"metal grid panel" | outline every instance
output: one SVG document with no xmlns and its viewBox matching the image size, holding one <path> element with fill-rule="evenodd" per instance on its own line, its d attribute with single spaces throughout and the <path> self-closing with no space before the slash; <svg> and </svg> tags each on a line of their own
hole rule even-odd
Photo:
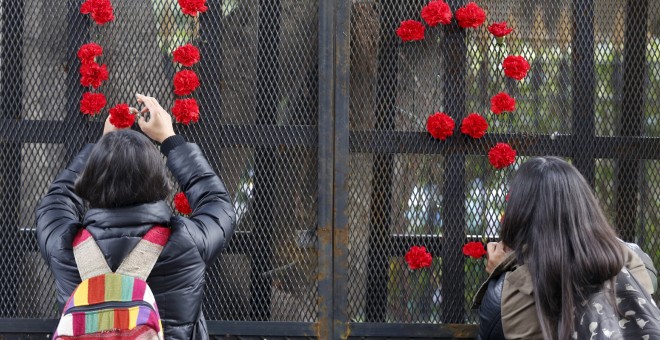
<svg viewBox="0 0 660 340">
<path fill-rule="evenodd" d="M 1 85 L 0 142 L 0 268 L 0 318 L 57 318 L 52 277 L 38 253 L 34 232 L 34 208 L 54 177 L 83 145 L 98 138 L 109 107 L 121 102 L 135 104 L 134 93 L 139 92 L 156 97 L 165 108 L 170 109 L 174 101 L 172 77 L 180 67 L 172 62 L 171 50 L 190 41 L 201 49 L 202 61 L 193 67 L 203 86 L 192 95 L 199 101 L 202 113 L 199 123 L 188 126 L 175 125 L 177 132 L 198 143 L 229 189 L 238 214 L 237 232 L 230 248 L 209 270 L 203 308 L 208 320 L 262 320 L 315 322 L 317 317 L 316 193 L 317 189 L 317 49 L 318 3 L 314 1 L 207 0 L 209 10 L 197 18 L 183 16 L 176 0 L 112 0 L 116 21 L 102 26 L 91 24 L 89 18 L 79 13 L 80 0 L 61 1 L 24 0 L 1 2 L 2 33 L 0 37 L 2 77 Z M 105 49 L 100 61 L 108 66 L 111 78 L 99 89 L 108 97 L 108 105 L 100 116 L 89 118 L 79 112 L 78 103 L 84 90 L 80 86 L 76 53 L 81 44 L 95 41 Z"/>
<path fill-rule="evenodd" d="M 496 239 L 508 184 L 517 167 L 531 156 L 556 155 L 570 160 L 589 180 L 609 217 L 625 240 L 638 241 L 656 260 L 660 260 L 655 231 L 660 213 L 657 203 L 657 160 L 660 153 L 658 99 L 660 91 L 660 31 L 659 26 L 660 3 L 654 1 L 574 0 L 550 0 L 535 2 L 517 0 L 476 2 L 487 12 L 487 24 L 506 20 L 516 30 L 506 38 L 506 49 L 499 48 L 484 26 L 477 30 L 462 30 L 453 23 L 448 27 L 427 27 L 424 41 L 403 43 L 394 33 L 401 20 L 421 20 L 419 12 L 428 1 L 361 1 L 353 2 L 351 10 L 350 151 L 348 187 L 349 252 L 348 317 L 352 322 L 443 323 L 473 323 L 479 319 L 469 308 L 473 294 L 485 277 L 482 262 L 463 258 L 461 245 L 470 240 Z M 456 121 L 455 134 L 444 142 L 432 139 L 425 132 L 426 117 L 442 110 Z M 496 172 L 488 163 L 486 152 L 497 142 L 508 142 L 519 152 L 515 165 Z M 516 82 L 503 76 L 500 64 L 506 55 L 524 55 L 533 66 L 524 81 Z M 460 121 L 470 112 L 480 113 L 489 121 L 489 133 L 478 141 L 460 135 Z M 411 272 L 402 258 L 411 245 L 425 245 L 435 259 L 431 268 Z M 490 110 L 490 96 L 504 90 L 517 99 L 517 111 L 496 116 Z M 448 1 L 453 11 L 469 1 L 456 0 Z"/>
</svg>

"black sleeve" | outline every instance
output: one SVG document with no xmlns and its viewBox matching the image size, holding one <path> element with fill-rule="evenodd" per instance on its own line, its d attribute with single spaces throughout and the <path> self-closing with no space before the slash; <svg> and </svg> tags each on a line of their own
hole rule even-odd
<svg viewBox="0 0 660 340">
<path fill-rule="evenodd" d="M 506 273 L 502 273 L 498 278 L 489 281 L 487 290 L 483 298 L 478 311 L 480 321 L 479 332 L 479 338 L 485 340 L 505 340 L 502 326 L 501 313 L 501 303 L 503 284 Z"/>
<path fill-rule="evenodd" d="M 192 211 L 190 217 L 181 219 L 190 233 L 204 261 L 208 264 L 215 260 L 220 251 L 224 248 L 233 234 L 235 223 L 235 214 L 232 202 L 224 184 L 216 174 L 203 155 L 201 149 L 194 143 L 184 143 L 175 147 L 168 152 L 167 166 L 177 180 L 189 201 Z"/>
<path fill-rule="evenodd" d="M 73 192 L 73 188 L 75 181 L 80 173 L 84 168 L 88 157 L 94 144 L 89 144 L 84 148 L 56 178 L 49 188 L 48 192 L 40 201 L 36 210 L 36 219 L 37 225 L 36 234 L 41 254 L 50 266 L 51 253 L 54 242 L 58 242 L 59 238 L 57 235 L 61 235 L 72 232 L 80 227 L 84 212 L 84 201 Z"/>
</svg>

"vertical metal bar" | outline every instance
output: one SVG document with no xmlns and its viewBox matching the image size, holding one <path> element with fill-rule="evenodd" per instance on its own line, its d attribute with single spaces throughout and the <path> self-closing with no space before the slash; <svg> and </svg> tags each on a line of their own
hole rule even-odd
<svg viewBox="0 0 660 340">
<path fill-rule="evenodd" d="M 18 288 L 17 273 L 18 267 L 16 259 L 19 242 L 18 237 L 21 182 L 21 143 L 12 142 L 11 138 L 0 142 L 0 267 L 2 275 L 0 283 L 3 287 L 0 291 L 0 315 L 4 317 L 17 317 L 19 301 L 17 295 Z M 2 47 L 0 75 L 1 79 L 2 91 L 0 98 L 0 118 L 12 121 L 21 119 L 23 93 L 22 70 L 22 55 L 24 24 L 24 0 L 4 1 L 0 2 L 2 9 Z"/>
<path fill-rule="evenodd" d="M 260 147 L 255 150 L 255 180 L 254 195 L 255 203 L 254 208 L 256 225 L 252 232 L 254 236 L 255 243 L 251 250 L 251 285 L 250 289 L 251 320 L 258 321 L 270 320 L 271 290 L 272 279 L 267 273 L 271 271 L 273 267 L 272 235 L 274 226 L 273 222 L 276 218 L 275 203 L 276 196 L 274 179 L 278 178 L 277 173 L 280 169 L 277 148 Z M 259 0 L 258 32 L 258 57 L 256 91 L 256 98 L 257 124 L 266 125 L 275 125 L 280 94 L 278 77 L 279 63 L 279 50 L 280 18 L 281 5 L 279 0 Z"/>
<path fill-rule="evenodd" d="M 335 9 L 335 44 L 334 67 L 335 71 L 334 124 L 334 187 L 333 256 L 333 278 L 334 282 L 333 295 L 333 339 L 346 339 L 349 333 L 347 325 L 349 320 L 348 311 L 348 260 L 349 250 L 348 195 L 349 149 L 349 109 L 350 87 L 350 15 L 352 0 L 339 0 Z"/>
<path fill-rule="evenodd" d="M 317 224 L 318 246 L 318 319 L 319 327 L 317 333 L 318 339 L 333 339 L 333 320 L 334 316 L 333 297 L 333 192 L 334 171 L 333 167 L 334 123 L 334 33 L 334 2 L 326 1 L 319 1 L 318 46 L 318 144 L 318 205 Z"/>
<path fill-rule="evenodd" d="M 573 70 L 572 79 L 573 101 L 573 163 L 593 188 L 595 181 L 595 160 L 593 154 L 593 142 L 595 135 L 595 88 L 596 84 L 595 73 L 594 36 L 594 0 L 573 0 L 573 9 L 574 29 L 572 43 L 572 58 Z"/>
<path fill-rule="evenodd" d="M 202 137 L 197 142 L 205 152 L 210 164 L 215 167 L 217 173 L 222 177 L 221 160 L 222 150 L 221 146 L 222 126 L 221 95 L 220 88 L 221 84 L 222 56 L 222 34 L 224 29 L 222 25 L 223 14 L 222 10 L 223 0 L 208 0 L 207 5 L 209 9 L 205 14 L 199 16 L 199 27 L 200 33 L 199 40 L 194 43 L 200 50 L 202 60 L 199 64 L 198 71 L 201 82 L 201 86 L 198 94 L 199 106 L 205 121 L 211 121 L 215 123 L 213 129 L 198 129 L 197 131 Z M 207 320 L 217 320 L 222 317 L 217 308 L 210 308 L 204 312 Z M 214 270 L 208 270 L 206 282 L 218 282 L 220 273 Z M 206 289 L 205 294 L 211 301 L 218 300 L 217 296 L 222 293 L 216 289 Z"/>
<path fill-rule="evenodd" d="M 373 157 L 373 173 L 370 214 L 367 291 L 366 298 L 366 322 L 385 322 L 387 303 L 387 286 L 389 274 L 388 257 L 383 249 L 387 241 L 390 228 L 392 205 L 392 193 L 394 165 L 394 155 L 387 153 L 375 153 Z M 396 112 L 397 83 L 397 46 L 396 35 L 392 33 L 392 22 L 396 20 L 395 16 L 387 17 L 385 9 L 389 6 L 397 6 L 397 1 L 381 1 L 379 6 L 380 14 L 380 44 L 378 54 L 378 72 L 376 88 L 376 117 L 375 130 L 380 131 L 391 131 L 395 128 L 394 120 Z"/>
<path fill-rule="evenodd" d="M 223 31 L 222 22 L 223 14 L 222 12 L 223 0 L 208 0 L 207 5 L 209 9 L 204 15 L 199 16 L 200 35 L 199 40 L 196 44 L 199 48 L 202 56 L 202 62 L 199 63 L 198 73 L 201 80 L 201 85 L 198 96 L 200 111 L 211 120 L 217 123 L 215 128 L 211 131 L 204 129 L 199 129 L 198 132 L 204 136 L 197 142 L 201 144 L 207 152 L 211 164 L 218 166 L 220 165 L 219 159 L 221 150 L 218 146 L 222 144 L 220 140 L 222 126 L 220 122 L 222 118 L 221 105 L 221 94 L 220 90 L 222 79 L 221 80 L 222 60 L 222 35 Z M 213 152 L 208 152 L 208 150 L 213 150 Z"/>
<path fill-rule="evenodd" d="M 79 102 L 83 92 L 85 90 L 80 83 L 80 78 L 79 71 L 80 63 L 77 57 L 77 50 L 84 44 L 88 42 L 89 37 L 90 19 L 80 14 L 80 2 L 75 0 L 67 0 L 67 31 L 66 42 L 67 50 L 66 57 L 67 65 L 66 88 L 65 92 L 66 104 L 66 115 L 64 119 L 64 125 L 67 132 L 64 142 L 66 151 L 66 158 L 68 162 L 75 154 L 81 150 L 83 145 L 87 142 L 83 137 L 83 133 L 90 128 L 84 123 L 88 120 L 80 113 L 79 106 Z M 96 135 L 100 135 L 102 131 L 96 131 Z"/>
<path fill-rule="evenodd" d="M 465 305 L 464 291 L 465 287 L 464 258 L 461 251 L 465 238 L 465 171 L 466 155 L 460 151 L 444 154 L 444 180 L 442 200 L 443 241 L 442 262 L 442 314 L 441 318 L 443 323 L 464 323 Z M 445 111 L 454 118 L 455 122 L 460 122 L 466 113 L 466 104 L 467 88 L 465 78 L 467 66 L 467 48 L 464 30 L 453 21 L 452 25 L 445 26 L 445 42 L 446 48 L 443 49 L 444 65 L 444 85 Z M 465 0 L 455 0 L 447 2 L 454 11 L 464 4 Z M 464 135 L 444 142 L 462 143 Z"/>
<path fill-rule="evenodd" d="M 624 39 L 623 92 L 622 112 L 619 124 L 619 135 L 625 137 L 641 137 L 643 130 L 645 93 L 644 89 L 646 76 L 646 58 L 648 11 L 649 5 L 648 0 L 628 0 L 626 6 L 626 22 Z M 616 225 L 619 229 L 620 234 L 626 241 L 635 241 L 636 229 L 638 222 L 637 210 L 640 203 L 638 194 L 641 190 L 641 185 L 645 185 L 640 179 L 641 164 L 639 160 L 618 160 L 616 168 Z"/>
</svg>

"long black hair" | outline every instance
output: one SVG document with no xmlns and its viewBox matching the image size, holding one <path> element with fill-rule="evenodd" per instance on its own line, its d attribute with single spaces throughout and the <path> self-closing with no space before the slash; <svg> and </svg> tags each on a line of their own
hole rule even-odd
<svg viewBox="0 0 660 340">
<path fill-rule="evenodd" d="M 171 188 L 163 157 L 151 141 L 141 133 L 127 129 L 111 132 L 102 137 L 92 150 L 82 173 L 76 181 L 74 190 L 77 195 L 89 202 L 90 208 L 115 208 L 159 201 L 166 198 Z"/>
<path fill-rule="evenodd" d="M 602 288 L 603 283 L 612 279 L 624 267 L 624 255 L 614 230 L 608 222 L 586 180 L 572 165 L 556 157 L 533 158 L 521 166 L 510 185 L 509 196 L 501 231 L 502 241 L 517 252 L 519 263 L 527 264 L 532 278 L 536 308 L 545 339 L 571 339 L 574 331 L 573 319 L 574 309 L 590 294 Z"/>
</svg>

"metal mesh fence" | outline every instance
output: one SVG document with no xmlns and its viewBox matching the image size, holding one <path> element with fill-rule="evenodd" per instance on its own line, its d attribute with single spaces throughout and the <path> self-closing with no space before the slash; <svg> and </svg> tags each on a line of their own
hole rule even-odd
<svg viewBox="0 0 660 340">
<path fill-rule="evenodd" d="M 198 143 L 229 189 L 237 212 L 237 232 L 231 246 L 209 270 L 203 308 L 209 320 L 244 320 L 315 321 L 317 314 L 316 291 L 316 154 L 317 80 L 316 72 L 318 11 L 315 1 L 207 1 L 209 10 L 195 19 L 183 15 L 176 0 L 135 1 L 131 0 L 112 0 L 116 20 L 100 27 L 78 11 L 82 1 L 2 1 L 2 57 L 1 144 L 0 253 L 0 318 L 57 318 L 53 280 L 36 247 L 34 211 L 38 201 L 54 178 L 81 146 L 98 138 L 109 107 L 121 102 L 135 103 L 134 94 L 138 92 L 156 97 L 167 110 L 173 106 L 172 77 L 180 67 L 172 61 L 172 49 L 190 42 L 201 49 L 202 61 L 192 69 L 199 74 L 202 86 L 194 95 L 200 103 L 202 114 L 199 123 L 188 126 L 177 125 L 175 129 L 189 140 Z M 99 116 L 90 118 L 81 114 L 78 103 L 85 88 L 80 87 L 76 52 L 81 45 L 93 41 L 105 48 L 99 62 L 107 64 L 111 77 L 100 89 L 108 99 L 108 105 Z"/>
<path fill-rule="evenodd" d="M 85 90 L 79 83 L 77 49 L 91 40 L 105 47 L 101 62 L 107 64 L 111 78 L 101 87 L 110 107 L 119 102 L 132 102 L 135 91 L 154 96 L 169 110 L 174 100 L 172 77 L 179 67 L 172 62 L 171 50 L 190 41 L 200 48 L 203 60 L 194 67 L 203 85 L 194 95 L 200 103 L 201 121 L 188 126 L 177 125 L 175 130 L 200 145 L 230 191 L 237 214 L 237 231 L 230 245 L 208 271 L 203 307 L 207 320 L 274 321 L 355 325 L 377 323 L 472 324 L 478 320 L 470 307 L 473 294 L 486 276 L 483 262 L 463 257 L 461 247 L 468 241 L 497 238 L 508 182 L 519 165 L 535 155 L 556 155 L 569 159 L 590 181 L 604 209 L 624 239 L 636 241 L 660 264 L 660 179 L 660 2 L 649 0 L 478 0 L 487 13 L 487 24 L 506 20 L 515 30 L 500 48 L 485 27 L 464 31 L 456 26 L 427 28 L 425 40 L 405 44 L 393 33 L 403 19 L 419 19 L 425 0 L 346 0 L 337 3 L 329 21 L 339 22 L 345 6 L 350 25 L 336 27 L 335 40 L 346 37 L 349 50 L 336 49 L 331 71 L 340 70 L 345 59 L 351 75 L 343 84 L 338 76 L 329 82 L 348 105 L 348 112 L 336 111 L 331 119 L 320 115 L 319 90 L 328 80 L 321 77 L 320 11 L 323 1 L 283 0 L 207 0 L 208 11 L 195 19 L 182 15 L 176 0 L 113 0 L 116 21 L 100 27 L 78 12 L 81 0 L 0 0 L 0 281 L 0 319 L 57 318 L 52 276 L 38 252 L 34 231 L 34 208 L 52 180 L 85 143 L 94 142 L 100 135 L 107 108 L 96 118 L 81 115 L 78 101 Z M 334 148 L 334 175 L 347 171 L 346 183 L 335 182 L 333 196 L 346 198 L 346 211 L 326 212 L 333 207 L 319 204 L 323 152 L 319 132 L 326 130 L 349 141 L 345 155 L 340 147 Z M 446 141 L 433 140 L 424 130 L 428 115 L 444 110 L 456 121 L 455 134 Z M 487 152 L 497 142 L 509 142 L 520 155 L 511 167 L 496 172 L 488 162 Z M 532 67 L 526 79 L 518 83 L 503 76 L 500 63 L 509 54 L 526 56 Z M 460 121 L 472 111 L 482 114 L 490 125 L 487 136 L 476 140 L 460 134 Z M 431 269 L 408 271 L 403 256 L 412 245 L 425 245 L 434 256 Z M 334 216 L 334 230 L 341 229 L 341 218 L 346 218 L 348 238 L 320 239 L 318 216 L 323 214 Z M 503 90 L 517 98 L 517 111 L 496 116 L 490 110 L 490 96 Z M 321 126 L 322 119 L 338 121 L 345 118 L 349 125 Z M 371 327 L 347 333 L 357 338 L 370 335 Z M 331 243 L 335 264 L 322 251 Z M 468 1 L 449 0 L 453 11 Z M 342 302 L 346 302 L 346 319 L 340 318 Z M 347 169 L 340 168 L 342 156 L 348 159 Z M 321 273 L 340 273 L 333 278 L 322 277 Z M 404 332 L 387 336 L 406 337 Z"/>
<path fill-rule="evenodd" d="M 471 240 L 496 239 L 510 177 L 522 162 L 534 155 L 556 155 L 569 159 L 592 183 L 604 209 L 624 239 L 636 241 L 652 255 L 657 264 L 660 258 L 657 240 L 658 206 L 658 98 L 660 91 L 660 21 L 660 3 L 601 0 L 477 1 L 487 14 L 486 24 L 505 21 L 516 30 L 506 38 L 506 46 L 500 47 L 484 26 L 476 30 L 461 30 L 456 26 L 426 27 L 425 39 L 417 42 L 403 42 L 393 33 L 404 19 L 421 20 L 420 11 L 427 1 L 355 1 L 351 11 L 350 145 L 349 204 L 350 247 L 349 264 L 349 318 L 355 322 L 437 323 L 442 322 L 471 323 L 479 320 L 470 307 L 473 294 L 486 276 L 482 262 L 462 257 L 461 245 Z M 478 141 L 461 135 L 458 127 L 444 143 L 425 134 L 426 117 L 440 110 L 450 115 L 459 127 L 461 120 L 471 112 L 481 113 L 489 123 L 488 135 Z M 512 167 L 497 172 L 488 162 L 487 152 L 497 142 L 509 142 L 520 155 Z M 523 55 L 532 67 L 524 81 L 517 82 L 504 76 L 500 64 L 507 55 Z M 424 245 L 434 255 L 431 268 L 411 272 L 402 257 L 412 245 Z M 503 90 L 517 99 L 516 111 L 497 116 L 490 111 L 490 97 Z M 447 1 L 455 11 L 465 1 Z"/>
</svg>

